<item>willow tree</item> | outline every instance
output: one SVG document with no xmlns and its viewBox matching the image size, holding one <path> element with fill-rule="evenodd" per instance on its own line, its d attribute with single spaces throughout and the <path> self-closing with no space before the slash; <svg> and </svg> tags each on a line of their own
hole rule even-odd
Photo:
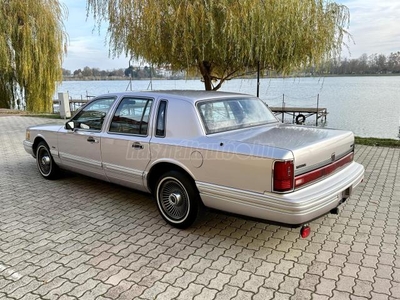
<svg viewBox="0 0 400 300">
<path fill-rule="evenodd" d="M 56 82 L 61 80 L 62 76 L 61 67 L 65 47 L 66 35 L 64 31 L 63 20 L 66 9 L 56 0 L 0 0 L 0 107 L 6 108 L 25 107 L 28 111 L 39 112 L 48 112 L 52 110 L 52 97 L 56 88 Z"/>
<path fill-rule="evenodd" d="M 207 90 L 217 90 L 225 80 L 238 76 L 249 70 L 253 70 L 260 64 L 261 69 L 271 69 L 285 73 L 300 67 L 320 65 L 323 61 L 340 53 L 349 20 L 348 7 L 326 0 L 171 0 L 87 0 L 87 12 L 95 17 L 100 24 L 105 20 L 108 24 L 108 32 L 111 55 L 116 56 L 123 54 L 158 65 L 169 65 L 174 69 L 190 71 L 198 70 L 202 76 Z"/>
</svg>

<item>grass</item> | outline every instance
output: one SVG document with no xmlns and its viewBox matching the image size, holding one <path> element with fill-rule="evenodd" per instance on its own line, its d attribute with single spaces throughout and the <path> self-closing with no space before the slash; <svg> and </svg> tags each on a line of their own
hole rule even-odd
<svg viewBox="0 0 400 300">
<path fill-rule="evenodd" d="M 38 117 L 43 118 L 58 119 L 62 119 L 59 113 L 33 113 L 26 111 L 17 110 L 7 109 L 0 109 L 0 115 L 16 115 L 26 117 Z"/>
<path fill-rule="evenodd" d="M 20 115 L 27 114 L 27 112 L 19 110 L 6 109 L 0 108 L 0 115 Z"/>
<path fill-rule="evenodd" d="M 355 140 L 356 144 L 371 146 L 391 147 L 394 148 L 400 148 L 400 138 L 399 140 L 391 139 L 386 139 L 367 137 L 369 138 L 359 137 L 355 137 Z"/>
<path fill-rule="evenodd" d="M 27 114 L 26 114 L 20 116 L 31 117 L 47 118 L 54 119 L 63 119 L 61 118 L 59 113 L 55 113 L 49 114 L 50 113 L 37 114 L 33 114 L 29 113 Z"/>
</svg>

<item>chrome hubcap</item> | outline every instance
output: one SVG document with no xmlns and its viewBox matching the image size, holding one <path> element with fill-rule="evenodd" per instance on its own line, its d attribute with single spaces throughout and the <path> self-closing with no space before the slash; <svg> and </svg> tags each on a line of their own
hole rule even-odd
<svg viewBox="0 0 400 300">
<path fill-rule="evenodd" d="M 43 156 L 41 162 L 43 166 L 49 165 L 50 164 L 50 160 L 49 156 Z"/>
<path fill-rule="evenodd" d="M 164 215 L 173 221 L 180 221 L 186 217 L 189 209 L 189 197 L 184 186 L 180 182 L 170 178 L 166 178 L 160 185 L 160 187 L 158 190 L 158 196 L 160 201 L 160 205 Z"/>
<path fill-rule="evenodd" d="M 173 193 L 169 195 L 169 201 L 170 205 L 174 205 L 178 206 L 182 205 L 183 200 L 182 199 L 182 195 L 177 193 Z"/>
</svg>

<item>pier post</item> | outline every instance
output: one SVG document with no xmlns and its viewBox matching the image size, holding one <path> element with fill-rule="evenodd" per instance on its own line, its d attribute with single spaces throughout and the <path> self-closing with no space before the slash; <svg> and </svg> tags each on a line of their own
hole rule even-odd
<svg viewBox="0 0 400 300">
<path fill-rule="evenodd" d="M 260 63 L 258 60 L 257 69 L 257 97 L 259 97 L 260 80 Z"/>
<path fill-rule="evenodd" d="M 285 109 L 285 97 L 283 93 L 282 109 L 282 123 L 284 123 L 284 119 Z"/>
<path fill-rule="evenodd" d="M 318 126 L 319 111 L 319 94 L 317 94 L 317 104 L 316 119 L 316 126 Z"/>
<path fill-rule="evenodd" d="M 60 117 L 65 119 L 71 117 L 70 107 L 69 98 L 67 93 L 58 93 Z"/>
</svg>

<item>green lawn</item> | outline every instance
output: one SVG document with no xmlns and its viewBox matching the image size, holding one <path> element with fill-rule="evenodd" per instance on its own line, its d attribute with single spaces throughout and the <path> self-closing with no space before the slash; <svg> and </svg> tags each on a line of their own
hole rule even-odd
<svg viewBox="0 0 400 300">
<path fill-rule="evenodd" d="M 393 139 L 389 139 L 371 138 L 355 137 L 355 140 L 356 144 L 366 145 L 371 146 L 393 147 L 400 147 L 400 139 L 397 140 Z"/>
</svg>

